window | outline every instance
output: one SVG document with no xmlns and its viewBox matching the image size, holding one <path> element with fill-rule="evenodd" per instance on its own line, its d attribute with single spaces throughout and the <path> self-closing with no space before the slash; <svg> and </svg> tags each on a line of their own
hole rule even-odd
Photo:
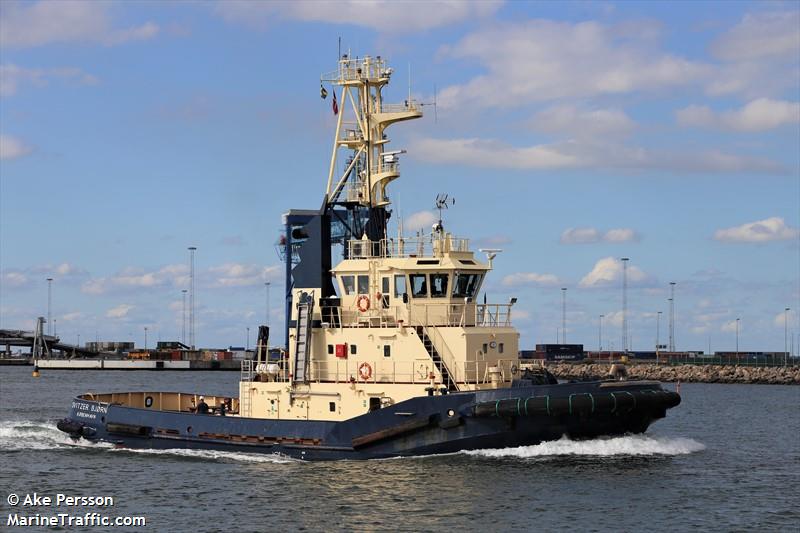
<svg viewBox="0 0 800 533">
<path fill-rule="evenodd" d="M 488 353 L 488 345 L 487 343 L 483 343 L 482 347 L 482 351 L 484 354 Z"/>
<path fill-rule="evenodd" d="M 336 406 L 335 402 L 329 402 L 329 408 L 330 412 L 335 412 L 336 410 Z"/>
<path fill-rule="evenodd" d="M 382 302 L 383 308 L 388 308 L 390 305 L 390 277 L 382 277 L 382 288 L 381 292 L 382 294 Z"/>
<path fill-rule="evenodd" d="M 452 293 L 453 297 L 462 298 L 474 298 L 480 283 L 482 275 L 480 274 L 467 274 L 461 273 L 456 275 Z"/>
<path fill-rule="evenodd" d="M 328 344 L 327 347 L 327 352 L 330 356 L 331 355 L 334 353 L 334 348 L 332 344 Z"/>
<path fill-rule="evenodd" d="M 384 357 L 390 357 L 391 355 L 391 346 L 389 345 L 384 345 L 383 349 L 384 355 Z"/>
<path fill-rule="evenodd" d="M 416 298 L 423 298 L 427 296 L 427 283 L 425 274 L 410 274 L 409 277 L 412 292 L 412 296 Z"/>
<path fill-rule="evenodd" d="M 357 353 L 357 347 L 355 344 L 351 344 L 350 347 L 350 351 L 351 355 L 356 355 Z"/>
<path fill-rule="evenodd" d="M 346 295 L 351 295 L 354 291 L 355 286 L 354 283 L 354 275 L 344 275 L 346 276 L 341 276 L 342 284 Z"/>
<path fill-rule="evenodd" d="M 448 274 L 442 273 L 436 273 L 434 274 L 430 274 L 431 292 L 431 297 L 439 298 L 446 297 L 447 293 Z"/>
<path fill-rule="evenodd" d="M 499 353 L 504 353 L 504 343 L 499 343 L 498 350 Z"/>
<path fill-rule="evenodd" d="M 368 295 L 369 293 L 369 275 L 359 275 L 357 279 L 358 287 L 358 294 L 361 295 L 361 294 Z"/>
<path fill-rule="evenodd" d="M 394 296 L 398 298 L 402 298 L 402 295 L 406 293 L 406 279 L 405 275 L 394 275 Z"/>
</svg>

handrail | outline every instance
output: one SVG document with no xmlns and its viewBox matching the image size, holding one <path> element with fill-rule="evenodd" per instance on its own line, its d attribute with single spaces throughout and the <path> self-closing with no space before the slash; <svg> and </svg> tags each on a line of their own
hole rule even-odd
<svg viewBox="0 0 800 533">
<path fill-rule="evenodd" d="M 446 341 L 436 326 L 424 326 L 424 330 L 431 342 L 434 348 L 441 358 L 450 378 L 451 383 L 445 383 L 449 387 L 452 383 L 457 390 L 461 390 L 459 383 L 464 381 L 464 376 L 462 376 L 455 358 L 450 350 Z"/>
<path fill-rule="evenodd" d="M 423 237 L 411 238 L 391 238 L 378 241 L 371 241 L 360 239 L 352 239 L 347 242 L 349 258 L 378 258 L 437 257 L 447 252 L 469 252 L 469 239 L 456 237 L 448 233 L 441 236 L 432 235 Z M 373 167 L 373 172 L 388 172 L 390 167 L 398 167 L 398 163 L 383 163 Z"/>
</svg>

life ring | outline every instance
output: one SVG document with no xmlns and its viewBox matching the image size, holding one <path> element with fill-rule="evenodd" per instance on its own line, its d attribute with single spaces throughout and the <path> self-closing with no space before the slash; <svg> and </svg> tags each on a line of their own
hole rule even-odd
<svg viewBox="0 0 800 533">
<path fill-rule="evenodd" d="M 519 369 L 517 365 L 513 363 L 510 369 L 512 375 L 517 375 L 519 371 Z"/>
<path fill-rule="evenodd" d="M 364 381 L 368 381 L 372 376 L 372 367 L 366 362 L 364 362 L 359 365 L 358 369 L 359 377 Z"/>
<path fill-rule="evenodd" d="M 369 310 L 370 306 L 370 301 L 368 295 L 360 295 L 357 301 L 357 306 L 360 312 L 364 313 Z"/>
</svg>

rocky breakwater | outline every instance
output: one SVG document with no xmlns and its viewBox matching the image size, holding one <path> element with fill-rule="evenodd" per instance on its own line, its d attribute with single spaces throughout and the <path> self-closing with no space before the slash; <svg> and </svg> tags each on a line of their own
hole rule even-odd
<svg viewBox="0 0 800 533">
<path fill-rule="evenodd" d="M 674 366 L 650 364 L 634 364 L 626 365 L 628 380 L 654 380 L 664 382 L 738 383 L 765 384 L 800 385 L 800 367 L 758 367 L 731 365 L 693 365 L 689 364 Z M 559 379 L 584 381 L 608 378 L 609 365 L 592 363 L 558 363 L 549 365 L 546 368 Z"/>
</svg>

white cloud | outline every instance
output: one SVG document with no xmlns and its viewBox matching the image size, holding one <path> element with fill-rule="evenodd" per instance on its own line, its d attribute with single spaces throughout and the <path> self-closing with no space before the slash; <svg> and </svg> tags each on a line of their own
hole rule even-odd
<svg viewBox="0 0 800 533">
<path fill-rule="evenodd" d="M 713 151 L 697 152 L 661 152 L 619 144 L 578 140 L 522 147 L 512 146 L 495 140 L 474 138 L 458 139 L 440 139 L 422 138 L 411 141 L 409 150 L 415 157 L 428 162 L 490 168 L 536 170 L 599 168 L 636 171 L 657 170 L 686 173 L 735 173 L 742 172 L 782 173 L 786 170 L 778 164 L 768 160 Z"/>
<path fill-rule="evenodd" d="M 63 314 L 59 318 L 60 321 L 69 322 L 73 322 L 82 318 L 85 315 L 81 312 L 75 311 L 77 312 L 71 312 Z"/>
<path fill-rule="evenodd" d="M 548 133 L 565 134 L 578 137 L 593 137 L 607 135 L 625 135 L 634 129 L 635 124 L 623 111 L 615 109 L 600 109 L 588 110 L 569 105 L 560 105 L 548 108 L 536 114 L 530 123 L 534 129 Z"/>
<path fill-rule="evenodd" d="M 797 239 L 800 235 L 800 230 L 791 227 L 786 224 L 783 218 L 779 217 L 771 217 L 766 219 L 729 228 L 717 230 L 714 234 L 714 239 L 723 242 L 759 243 L 764 242 Z"/>
<path fill-rule="evenodd" d="M 125 318 L 128 314 L 134 307 L 133 305 L 125 304 L 121 304 L 117 306 L 108 310 L 105 315 L 108 318 Z"/>
<path fill-rule="evenodd" d="M 583 244 L 599 242 L 601 237 L 600 232 L 595 228 L 568 228 L 563 231 L 560 238 L 560 242 L 563 244 Z"/>
<path fill-rule="evenodd" d="M 506 107 L 537 101 L 587 97 L 609 94 L 625 94 L 640 90 L 653 90 L 685 85 L 700 80 L 708 74 L 708 66 L 652 49 L 652 32 L 631 32 L 629 26 L 625 29 L 607 27 L 592 21 L 572 24 L 547 20 L 529 20 L 524 22 L 504 23 L 482 28 L 468 35 L 458 43 L 441 51 L 444 58 L 475 59 L 487 71 L 462 85 L 450 86 L 441 91 L 439 101 L 443 109 L 465 106 Z"/>
<path fill-rule="evenodd" d="M 506 275 L 502 280 L 502 284 L 505 286 L 514 286 L 529 285 L 543 287 L 548 287 L 558 285 L 560 282 L 558 278 L 552 274 L 540 274 L 533 272 L 522 272 Z"/>
<path fill-rule="evenodd" d="M 272 20 L 289 19 L 316 22 L 362 26 L 388 33 L 400 33 L 427 30 L 459 22 L 464 20 L 488 16 L 495 12 L 504 2 L 496 0 L 486 0 L 478 2 L 469 2 L 454 0 L 439 0 L 422 3 L 409 1 L 347 0 L 336 2 L 321 0 L 309 0 L 298 2 L 280 1 L 226 0 L 216 3 L 216 11 L 227 20 L 258 28 L 264 27 Z"/>
<path fill-rule="evenodd" d="M 114 45 L 132 41 L 150 39 L 159 33 L 159 28 L 153 21 L 127 28 L 114 28 L 110 3 L 85 0 L 63 0 L 59 1 L 42 1 L 34 3 L 7 1 L 0 3 L 0 47 L 32 47 L 56 43 L 77 42 L 95 42 L 107 45 Z"/>
<path fill-rule="evenodd" d="M 94 76 L 74 67 L 64 67 L 44 69 L 29 69 L 20 67 L 14 64 L 2 64 L 0 68 L 0 96 L 10 96 L 16 94 L 19 87 L 26 84 L 38 87 L 45 87 L 51 79 L 66 81 L 80 85 L 95 85 L 99 80 Z"/>
<path fill-rule="evenodd" d="M 596 228 L 589 227 L 585 228 L 568 228 L 561 233 L 560 242 L 563 244 L 581 244 L 596 243 L 602 241 L 614 243 L 631 242 L 639 240 L 639 236 L 633 229 L 627 228 L 618 228 L 609 230 L 603 234 Z"/>
<path fill-rule="evenodd" d="M 31 152 L 31 148 L 26 145 L 21 141 L 11 136 L 0 134 L 0 160 L 19 158 L 28 154 Z"/>
<path fill-rule="evenodd" d="M 261 285 L 270 279 L 274 279 L 278 274 L 280 270 L 279 266 L 262 267 L 252 264 L 227 263 L 219 266 L 210 268 L 209 272 L 212 278 L 211 287 L 247 287 Z"/>
<path fill-rule="evenodd" d="M 721 325 L 720 331 L 728 333 L 735 333 L 737 329 L 737 320 L 734 319 L 726 322 Z M 740 333 L 742 329 L 741 321 L 738 326 Z"/>
<path fill-rule="evenodd" d="M 584 288 L 593 287 L 602 287 L 616 284 L 622 280 L 623 265 L 621 261 L 613 257 L 607 257 L 597 261 L 592 270 L 580 280 L 579 286 Z M 645 281 L 649 278 L 640 268 L 629 264 L 627 268 L 627 278 L 629 283 L 640 283 Z"/>
<path fill-rule="evenodd" d="M 21 288 L 26 286 L 30 284 L 30 280 L 28 276 L 22 272 L 14 270 L 4 272 L 2 276 L 2 285 L 7 288 Z"/>
<path fill-rule="evenodd" d="M 706 106 L 693 105 L 677 111 L 676 116 L 679 124 L 687 126 L 709 127 L 742 132 L 754 132 L 763 131 L 786 125 L 800 123 L 800 103 L 763 98 L 759 98 L 748 103 L 740 109 L 716 113 Z"/>
<path fill-rule="evenodd" d="M 797 317 L 797 313 L 794 309 L 790 309 L 789 311 L 785 313 L 782 311 L 775 315 L 773 323 L 777 327 L 784 328 L 785 324 L 785 319 L 788 324 L 790 330 L 792 329 L 792 325 L 796 323 Z"/>
<path fill-rule="evenodd" d="M 427 230 L 438 221 L 438 216 L 434 213 L 430 211 L 420 211 L 412 214 L 404 218 L 404 231 L 410 231 Z"/>
<path fill-rule="evenodd" d="M 113 276 L 97 278 L 86 281 L 80 290 L 89 294 L 103 294 L 113 290 L 126 289 L 145 289 L 170 285 L 174 287 L 188 286 L 188 266 L 181 264 L 165 265 L 157 271 L 146 272 L 139 269 L 130 267 Z"/>
<path fill-rule="evenodd" d="M 745 14 L 740 22 L 713 43 L 711 49 L 715 56 L 726 61 L 746 61 L 772 57 L 791 57 L 796 59 L 800 43 L 800 11 L 787 11 L 783 12 L 766 12 Z"/>
</svg>

